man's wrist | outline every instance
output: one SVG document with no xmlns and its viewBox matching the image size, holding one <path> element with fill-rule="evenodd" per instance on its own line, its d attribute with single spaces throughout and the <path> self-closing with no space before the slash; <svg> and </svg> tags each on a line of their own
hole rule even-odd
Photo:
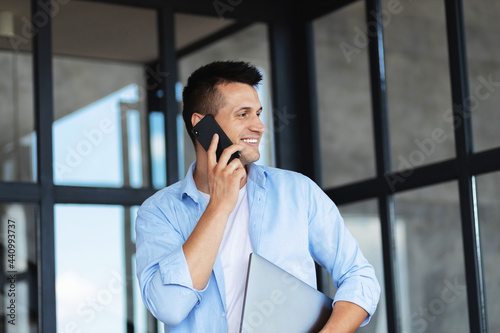
<svg viewBox="0 0 500 333">
<path fill-rule="evenodd" d="M 208 212 L 211 216 L 223 219 L 228 219 L 231 213 L 234 208 L 231 207 L 227 204 L 222 202 L 220 203 L 214 203 L 213 201 L 209 201 L 209 202 L 205 211 L 206 212 Z"/>
</svg>

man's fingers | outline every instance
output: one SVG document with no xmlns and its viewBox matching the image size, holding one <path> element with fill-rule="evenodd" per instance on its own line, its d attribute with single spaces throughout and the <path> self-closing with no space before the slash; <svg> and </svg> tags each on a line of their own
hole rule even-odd
<svg viewBox="0 0 500 333">
<path fill-rule="evenodd" d="M 233 159 L 233 161 L 225 166 L 225 169 L 228 174 L 232 174 L 238 171 L 245 170 L 244 167 L 239 159 Z"/>
<path fill-rule="evenodd" d="M 244 147 L 238 144 L 234 144 L 224 150 L 220 157 L 219 162 L 222 165 L 227 165 L 229 160 L 232 155 L 238 151 L 241 151 L 243 148 Z"/>
<path fill-rule="evenodd" d="M 219 139 L 219 138 L 218 134 L 214 134 L 211 143 L 207 152 L 208 166 L 209 170 L 213 169 L 217 163 L 216 158 L 216 152 Z"/>
</svg>

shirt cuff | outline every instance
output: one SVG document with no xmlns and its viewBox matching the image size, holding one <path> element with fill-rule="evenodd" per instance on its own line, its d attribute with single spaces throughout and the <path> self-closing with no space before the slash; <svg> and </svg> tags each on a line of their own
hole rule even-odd
<svg viewBox="0 0 500 333">
<path fill-rule="evenodd" d="M 190 296 L 193 292 L 198 299 L 198 303 L 201 302 L 204 291 L 205 291 L 210 283 L 210 280 L 203 290 L 198 290 L 193 287 L 193 285 L 189 269 L 182 247 L 175 250 L 167 257 L 163 260 L 159 262 L 159 269 L 162 283 L 165 285 L 178 285 L 184 287 L 180 294 L 180 296 L 184 298 Z"/>
<path fill-rule="evenodd" d="M 375 312 L 378 302 L 378 294 L 374 292 L 371 288 L 366 286 L 366 284 L 359 281 L 353 280 L 355 281 L 346 281 L 340 286 L 335 295 L 334 299 L 334 303 L 338 301 L 345 301 L 353 303 L 361 307 L 368 312 L 368 315 L 360 326 L 360 327 L 364 326 L 369 323 L 372 316 Z"/>
</svg>

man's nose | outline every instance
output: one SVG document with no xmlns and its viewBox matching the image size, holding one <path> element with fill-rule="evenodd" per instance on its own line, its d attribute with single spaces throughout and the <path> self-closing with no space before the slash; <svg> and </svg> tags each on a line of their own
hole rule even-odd
<svg viewBox="0 0 500 333">
<path fill-rule="evenodd" d="M 263 133 L 265 132 L 265 128 L 260 117 L 256 115 L 255 115 L 253 120 L 251 130 L 254 131 L 261 133 Z"/>
</svg>

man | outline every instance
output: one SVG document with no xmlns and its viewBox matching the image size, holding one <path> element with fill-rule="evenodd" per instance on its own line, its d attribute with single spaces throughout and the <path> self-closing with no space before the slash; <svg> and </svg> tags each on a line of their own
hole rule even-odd
<svg viewBox="0 0 500 333">
<path fill-rule="evenodd" d="M 184 110 L 183 115 L 187 130 L 195 146 L 197 160 L 191 165 L 185 179 L 160 191 L 144 202 L 139 211 L 136 223 L 137 241 L 137 273 L 144 302 L 154 316 L 164 323 L 166 332 L 239 332 L 248 257 L 251 252 L 255 252 L 316 288 L 315 261 L 327 269 L 337 289 L 332 315 L 322 332 L 354 332 L 362 323 L 366 324 L 375 311 L 380 292 L 373 268 L 365 259 L 354 239 L 345 227 L 337 208 L 318 186 L 306 177 L 297 173 L 253 164 L 260 158 L 258 146 L 265 129 L 259 117 L 263 110 L 255 88 L 263 78 L 255 67 L 243 62 L 215 62 L 200 68 L 191 75 L 183 93 Z M 211 114 L 234 144 L 225 150 L 217 163 L 215 153 L 219 136 L 214 136 L 209 149 L 205 151 L 191 134 L 191 130 L 206 114 Z M 227 164 L 230 156 L 238 150 L 242 157 Z"/>
</svg>

